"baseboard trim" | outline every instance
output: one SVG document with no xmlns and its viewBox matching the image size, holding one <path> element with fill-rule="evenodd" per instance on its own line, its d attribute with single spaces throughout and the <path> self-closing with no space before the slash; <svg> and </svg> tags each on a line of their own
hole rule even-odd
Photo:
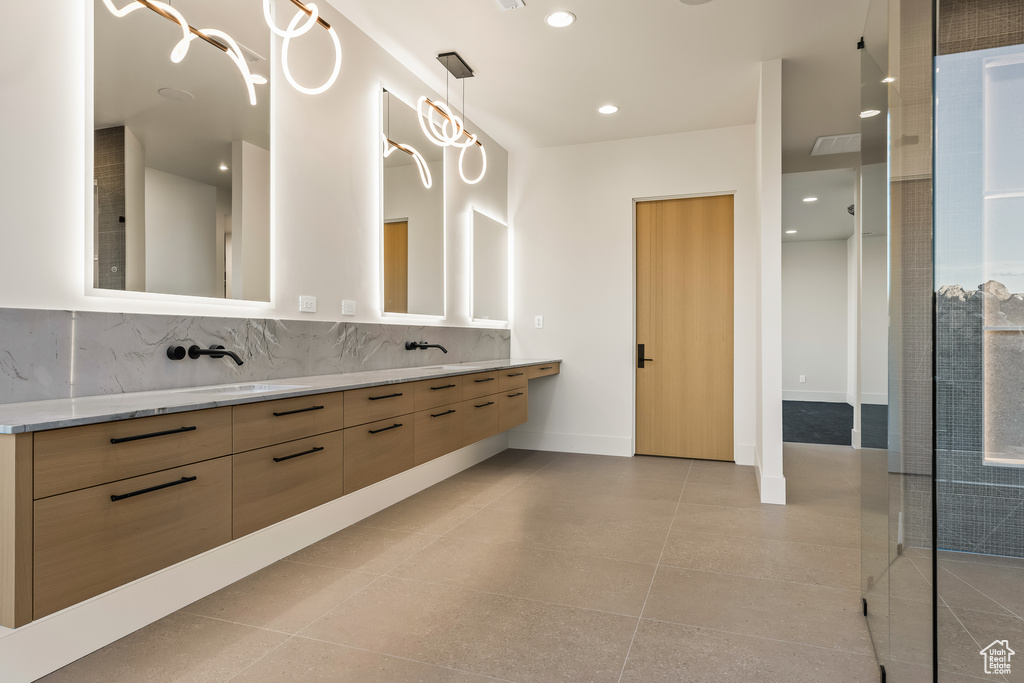
<svg viewBox="0 0 1024 683">
<path fill-rule="evenodd" d="M 56 670 L 279 560 L 496 454 L 508 447 L 508 434 L 502 434 L 424 464 L 371 486 L 246 536 L 14 630 L 0 628 L 0 655 L 5 683 L 28 683 Z"/>
<path fill-rule="evenodd" d="M 520 449 L 630 457 L 633 453 L 633 443 L 631 438 L 619 437 L 522 431 L 513 429 L 509 434 L 509 447 Z"/>
<path fill-rule="evenodd" d="M 734 444 L 734 459 L 736 464 L 756 467 L 757 463 L 757 452 L 755 444 Z"/>
<path fill-rule="evenodd" d="M 880 405 L 888 405 L 888 398 L 887 394 L 863 394 L 861 397 L 861 404 Z"/>
<path fill-rule="evenodd" d="M 785 477 L 767 477 L 763 476 L 760 468 L 755 468 L 759 487 L 761 503 L 768 504 L 786 505 L 786 482 Z"/>
<path fill-rule="evenodd" d="M 781 397 L 785 401 L 804 401 L 819 402 L 842 403 L 848 403 L 846 392 L 829 392 L 807 391 L 788 391 L 784 390 Z"/>
<path fill-rule="evenodd" d="M 861 430 L 852 429 L 851 432 L 851 444 L 852 448 L 857 449 L 861 448 Z"/>
</svg>

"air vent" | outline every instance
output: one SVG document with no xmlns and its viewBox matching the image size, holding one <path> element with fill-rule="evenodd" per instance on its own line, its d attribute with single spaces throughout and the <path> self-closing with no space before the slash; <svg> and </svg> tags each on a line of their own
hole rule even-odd
<svg viewBox="0 0 1024 683">
<path fill-rule="evenodd" d="M 248 63 L 256 63 L 266 61 L 266 58 L 260 55 L 241 43 L 237 43 L 242 54 Z"/>
<path fill-rule="evenodd" d="M 520 8 L 525 7 L 525 2 L 522 0 L 495 0 L 496 4 L 504 11 L 512 10 Z"/>
<path fill-rule="evenodd" d="M 837 135 L 818 137 L 810 153 L 811 156 L 815 156 L 856 152 L 860 152 L 861 134 L 855 134 Z"/>
</svg>

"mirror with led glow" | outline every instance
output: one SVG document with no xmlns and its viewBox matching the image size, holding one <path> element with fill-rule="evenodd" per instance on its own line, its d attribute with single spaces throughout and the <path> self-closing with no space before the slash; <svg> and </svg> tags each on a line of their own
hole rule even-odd
<svg viewBox="0 0 1024 683">
<path fill-rule="evenodd" d="M 92 226 L 94 288 L 265 301 L 270 299 L 270 83 L 254 85 L 257 104 L 252 106 L 245 80 L 228 54 L 203 40 L 193 40 L 179 64 L 169 57 L 182 36 L 182 27 L 144 6 L 120 18 L 113 15 L 101 0 L 94 0 L 94 165 Z M 172 6 L 192 27 L 221 30 L 237 42 L 251 73 L 270 78 L 270 33 L 259 7 L 248 0 L 175 0 Z"/>
<path fill-rule="evenodd" d="M 383 163 L 382 184 L 382 205 L 383 299 L 385 312 L 437 316 L 445 315 L 444 198 L 444 150 L 427 140 L 420 127 L 415 110 L 387 90 L 383 90 L 381 139 Z"/>
<path fill-rule="evenodd" d="M 473 216 L 473 318 L 477 320 L 496 321 L 508 321 L 508 228 L 503 224 L 475 210 Z"/>
</svg>

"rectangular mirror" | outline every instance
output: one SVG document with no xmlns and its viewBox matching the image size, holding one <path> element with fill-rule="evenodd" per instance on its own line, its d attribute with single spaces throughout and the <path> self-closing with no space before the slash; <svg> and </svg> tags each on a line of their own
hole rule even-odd
<svg viewBox="0 0 1024 683">
<path fill-rule="evenodd" d="M 112 14 L 101 0 L 94 0 L 94 80 L 93 283 L 96 288 L 265 301 L 270 299 L 270 83 L 254 85 L 257 104 L 252 106 L 245 80 L 228 53 L 200 39 L 193 40 L 180 64 L 169 58 L 182 36 L 181 26 L 144 6 L 120 18 Z M 246 0 L 176 0 L 172 6 L 193 27 L 219 30 L 229 35 L 238 45 L 250 72 L 270 78 L 270 32 L 260 11 Z"/>
<path fill-rule="evenodd" d="M 474 210 L 473 215 L 473 308 L 472 317 L 477 320 L 508 322 L 508 264 L 509 258 L 507 226 Z"/>
<path fill-rule="evenodd" d="M 444 149 L 428 141 L 420 128 L 415 110 L 385 89 L 382 93 L 382 126 L 381 130 L 383 162 L 382 185 L 382 267 L 384 313 L 394 313 L 439 316 L 445 315 L 444 188 Z"/>
</svg>

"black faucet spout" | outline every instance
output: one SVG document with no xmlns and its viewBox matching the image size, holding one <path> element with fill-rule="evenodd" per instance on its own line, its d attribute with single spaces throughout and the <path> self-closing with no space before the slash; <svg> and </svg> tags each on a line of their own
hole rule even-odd
<svg viewBox="0 0 1024 683">
<path fill-rule="evenodd" d="M 239 366 L 243 365 L 243 361 L 235 352 L 226 349 L 221 345 L 214 345 L 207 349 L 203 349 L 196 345 L 192 345 L 188 351 L 188 356 L 193 359 L 197 359 L 201 356 L 208 356 L 212 358 L 222 358 L 227 356 L 233 359 Z"/>
<path fill-rule="evenodd" d="M 425 342 L 406 342 L 405 346 L 406 350 L 424 349 L 431 348 L 435 348 L 439 349 L 446 354 L 448 353 L 447 349 L 443 346 L 439 344 L 429 344 Z"/>
</svg>

